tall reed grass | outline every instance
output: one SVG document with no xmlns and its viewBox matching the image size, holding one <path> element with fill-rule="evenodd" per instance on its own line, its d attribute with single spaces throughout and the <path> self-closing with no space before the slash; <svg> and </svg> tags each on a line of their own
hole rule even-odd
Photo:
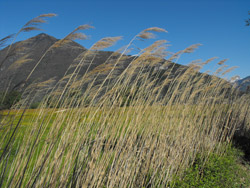
<svg viewBox="0 0 250 188">
<path fill-rule="evenodd" d="M 154 32 L 167 32 L 163 28 L 151 27 L 137 34 L 123 49 L 112 53 L 109 58 L 98 67 L 93 68 L 92 64 L 99 51 L 116 43 L 122 37 L 107 37 L 95 43 L 87 52 L 82 52 L 65 74 L 65 75 L 53 88 L 49 88 L 48 92 L 40 104 L 38 109 L 34 111 L 27 110 L 32 100 L 39 91 L 38 82 L 26 88 L 25 97 L 1 118 L 0 133 L 1 148 L 0 153 L 0 186 L 7 187 L 168 187 L 174 176 L 182 174 L 184 170 L 193 163 L 197 155 L 201 156 L 205 163 L 209 152 L 214 152 L 223 155 L 223 145 L 229 143 L 236 129 L 249 129 L 249 95 L 239 95 L 231 86 L 229 82 L 219 77 L 227 73 L 231 69 L 224 69 L 224 60 L 218 63 L 221 67 L 213 74 L 199 73 L 202 67 L 215 59 L 211 58 L 205 62 L 195 61 L 186 66 L 181 66 L 175 63 L 183 53 L 190 53 L 200 45 L 193 45 L 177 53 L 169 53 L 167 41 L 159 40 L 144 49 L 140 49 L 136 56 L 130 56 L 126 55 L 139 39 L 147 40 L 154 37 Z M 64 45 L 69 41 L 78 38 L 85 39 L 86 35 L 80 34 L 79 30 L 91 28 L 93 26 L 85 25 L 77 28 L 71 33 L 50 47 L 33 68 L 26 80 L 28 80 L 49 51 Z M 40 23 L 43 16 L 35 19 L 34 24 Z M 24 27 L 21 31 L 35 28 Z M 8 53 L 12 50 L 10 44 Z M 84 69 L 85 74 L 79 74 Z M 48 108 L 49 103 L 53 108 Z"/>
</svg>

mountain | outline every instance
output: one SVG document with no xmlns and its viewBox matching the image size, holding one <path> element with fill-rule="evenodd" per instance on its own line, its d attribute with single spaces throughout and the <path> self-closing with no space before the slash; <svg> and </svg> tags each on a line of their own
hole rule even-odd
<svg viewBox="0 0 250 188">
<path fill-rule="evenodd" d="M 117 57 L 121 54 L 117 53 L 116 56 L 113 52 L 105 51 L 96 51 L 95 53 L 91 53 L 85 48 L 79 44 L 73 41 L 69 41 L 65 44 L 55 48 L 48 49 L 59 40 L 42 32 L 41 34 L 23 41 L 17 42 L 12 45 L 10 49 L 8 46 L 0 51 L 0 65 L 3 64 L 0 68 L 0 91 L 10 90 L 18 90 L 22 91 L 28 88 L 31 84 L 47 82 L 51 87 L 64 77 L 66 72 L 68 74 L 72 73 L 82 57 L 86 56 L 79 73 L 79 76 L 83 75 L 86 70 L 90 71 L 103 64 L 103 67 L 109 60 L 109 64 L 115 64 Z M 128 65 L 135 57 L 129 56 L 124 56 L 127 58 L 122 58 L 116 68 L 114 74 L 118 75 L 121 74 Z M 32 74 L 29 76 L 32 71 Z"/>
<path fill-rule="evenodd" d="M 54 44 L 60 40 L 41 32 L 41 34 L 23 41 L 18 42 L 12 45 L 8 54 L 9 46 L 5 48 L 0 51 L 0 64 L 3 64 L 0 68 L 0 93 L 8 89 L 8 91 L 17 90 L 22 92 L 28 88 L 31 84 L 38 83 L 47 83 L 43 84 L 44 88 L 54 86 L 60 80 L 64 77 L 66 72 L 68 73 L 72 72 L 75 64 L 77 64 L 77 56 L 84 56 L 88 49 L 73 41 L 69 41 L 65 44 L 55 48 L 48 49 Z M 100 51 L 95 54 L 95 58 L 88 69 L 91 70 L 106 61 L 112 52 L 104 52 Z M 91 61 L 92 61 L 91 57 L 88 57 L 80 71 L 79 75 L 83 75 Z M 8 55 L 6 58 L 6 53 Z M 31 71 L 33 73 L 30 75 Z M 27 80 L 28 76 L 30 78 Z"/>
<path fill-rule="evenodd" d="M 234 86 L 240 90 L 240 91 L 245 92 L 250 92 L 250 76 L 249 76 L 247 77 L 246 77 L 242 79 L 237 80 L 234 84 Z"/>
<path fill-rule="evenodd" d="M 74 85 L 81 84 L 81 91 L 86 91 L 90 84 L 94 92 L 98 85 L 102 85 L 103 89 L 97 94 L 101 96 L 109 91 L 108 86 L 112 85 L 123 72 L 130 67 L 132 73 L 129 75 L 130 83 L 136 78 L 138 83 L 143 83 L 146 77 L 143 75 L 148 75 L 147 78 L 152 78 L 152 87 L 161 85 L 164 82 L 164 87 L 161 91 L 161 95 L 167 94 L 169 83 L 165 82 L 166 78 L 169 80 L 178 81 L 178 76 L 180 77 L 189 67 L 181 65 L 159 58 L 151 57 L 155 60 L 138 61 L 133 71 L 133 63 L 136 63 L 137 56 L 122 55 L 118 52 L 102 51 L 90 51 L 74 41 L 68 41 L 61 45 L 56 45 L 60 40 L 41 32 L 41 34 L 23 41 L 17 42 L 12 45 L 0 50 L 0 92 L 17 90 L 27 95 L 35 95 L 34 101 L 40 101 L 46 93 L 56 87 L 59 94 L 64 88 L 69 86 L 69 82 Z M 205 83 L 208 80 L 218 80 L 219 78 L 193 71 L 192 75 L 201 77 Z M 107 77 L 112 69 L 112 76 Z M 197 77 L 193 82 L 198 83 Z M 172 86 L 174 82 L 171 82 Z"/>
<path fill-rule="evenodd" d="M 18 84 L 25 80 L 29 74 L 38 62 L 41 57 L 42 59 L 41 61 L 27 82 L 27 86 L 36 81 L 42 82 L 49 79 L 53 77 L 57 81 L 63 76 L 65 72 L 71 64 L 74 59 L 82 52 L 86 51 L 86 49 L 80 45 L 72 41 L 66 45 L 62 47 L 56 48 L 50 51 L 42 58 L 43 55 L 58 39 L 43 33 L 26 40 L 13 44 L 11 53 L 6 59 L 6 54 L 9 47 L 7 47 L 0 51 L 0 62 L 4 61 L 4 62 L 0 70 L 0 90 L 3 90 L 7 88 L 12 89 L 14 87 L 18 87 Z M 25 62 L 19 61 L 24 55 L 28 55 Z"/>
</svg>

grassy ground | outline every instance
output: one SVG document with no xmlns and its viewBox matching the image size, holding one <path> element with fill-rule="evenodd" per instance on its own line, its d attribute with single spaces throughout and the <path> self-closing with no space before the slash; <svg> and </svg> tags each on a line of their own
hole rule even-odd
<svg viewBox="0 0 250 188">
<path fill-rule="evenodd" d="M 205 164 L 198 155 L 196 159 L 192 166 L 186 169 L 185 169 L 184 173 L 182 177 L 176 177 L 171 187 L 201 187 L 205 188 L 218 187 L 218 188 L 225 187 L 246 187 L 246 188 L 250 186 L 250 167 L 247 161 L 243 159 L 244 154 L 241 150 L 237 149 L 232 146 L 228 146 L 224 154 L 220 155 L 213 153 L 208 154 Z"/>
<path fill-rule="evenodd" d="M 218 153 L 217 155 L 216 151 L 212 151 L 206 155 L 197 153 L 192 166 L 186 167 L 180 171 L 179 175 L 175 175 L 173 179 L 167 184 L 171 187 L 246 187 L 250 186 L 250 166 L 245 163 L 243 165 L 242 152 L 232 147 L 227 146 L 224 154 Z M 49 122 L 40 135 L 37 135 L 34 128 L 34 120 L 38 117 L 41 112 L 41 109 L 37 109 L 33 110 L 26 110 L 26 112 L 22 119 L 21 123 L 11 145 L 11 151 L 8 155 L 8 161 L 5 167 L 2 163 L 1 171 L 6 168 L 5 176 L 3 180 L 3 187 L 7 186 L 14 173 L 11 168 L 17 167 L 19 160 L 22 160 L 21 156 L 17 154 L 20 150 L 24 149 L 20 143 L 35 144 L 25 176 L 24 184 L 29 185 L 31 178 L 34 174 L 34 168 L 36 168 L 36 164 L 40 159 L 39 157 L 45 155 L 43 154 L 50 149 L 45 145 L 48 145 L 51 139 L 51 130 L 53 133 L 52 125 L 58 115 L 62 114 L 66 117 L 70 115 L 71 112 L 75 113 L 76 109 L 70 112 L 59 109 L 46 109 L 46 119 L 44 120 Z M 116 146 L 110 141 L 115 139 L 115 136 L 110 133 L 109 136 L 105 135 L 97 137 L 98 133 L 98 129 L 95 130 L 96 125 L 88 134 L 89 136 L 88 147 L 94 147 L 96 141 L 101 147 L 101 151 L 97 158 L 88 152 L 94 152 L 89 148 L 85 151 L 90 154 L 88 154 L 86 159 L 93 163 L 95 159 L 95 165 L 99 165 L 96 167 L 103 168 L 100 162 L 108 161 L 105 168 L 106 174 L 113 162 L 114 154 L 114 150 L 111 148 Z M 14 110 L 9 111 L 1 111 L 2 118 L 3 122 L 12 122 L 12 128 L 2 126 L 0 130 L 0 137 L 2 142 L 0 155 L 2 154 L 4 146 L 6 146 L 11 130 L 13 130 L 18 121 L 21 117 L 23 111 Z M 59 169 L 63 171 L 65 160 L 72 160 L 73 155 L 77 156 L 77 153 L 71 153 L 71 157 L 69 159 L 67 154 L 68 154 L 71 147 L 65 147 L 61 155 L 57 153 L 57 149 L 61 143 L 56 143 L 56 147 L 49 152 L 53 153 L 47 165 L 55 165 L 54 158 L 60 159 L 61 163 Z M 144 185 L 150 187 L 151 185 L 150 179 L 152 175 L 149 170 L 143 181 L 145 181 Z M 92 112 L 85 109 L 83 109 L 85 116 L 89 118 L 91 113 L 96 112 L 94 107 Z M 95 117 L 95 124 L 98 124 L 98 118 L 96 118 L 102 114 L 99 111 Z M 139 145 L 140 132 L 138 132 L 136 139 Z M 125 112 L 122 110 L 129 111 L 128 106 L 119 110 Z M 89 119 L 85 119 L 85 123 L 94 123 Z M 87 167 L 83 165 L 82 170 L 88 171 Z M 26 156 L 32 151 L 26 150 Z M 61 127 L 60 130 L 67 128 L 67 127 Z M 38 138 L 39 141 L 33 142 Z M 74 128 L 70 131 L 76 131 Z M 60 135 L 58 132 L 56 138 Z M 159 179 L 161 174 L 157 175 Z M 83 115 L 80 120 L 84 119 Z M 118 130 L 115 134 L 119 134 Z M 70 134 L 75 136 L 78 134 Z M 88 169 L 92 167 L 88 165 Z M 57 182 L 59 186 L 61 182 Z M 19 174 L 20 177 L 23 174 Z"/>
</svg>

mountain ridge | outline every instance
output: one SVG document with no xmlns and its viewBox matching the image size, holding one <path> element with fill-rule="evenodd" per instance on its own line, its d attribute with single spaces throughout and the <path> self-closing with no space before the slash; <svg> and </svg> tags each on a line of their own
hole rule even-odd
<svg viewBox="0 0 250 188">
<path fill-rule="evenodd" d="M 234 84 L 234 86 L 240 90 L 240 91 L 245 92 L 250 92 L 250 76 L 247 76 L 247 77 L 237 80 Z"/>
<path fill-rule="evenodd" d="M 13 44 L 12 49 L 22 49 L 18 50 L 6 59 L 4 59 L 7 51 L 8 47 L 0 50 L 0 61 L 5 61 L 0 71 L 0 91 L 10 91 L 15 90 L 28 93 L 32 90 L 31 86 L 35 86 L 35 90 L 39 91 L 35 100 L 38 101 L 48 92 L 48 89 L 60 85 L 62 88 L 67 85 L 67 82 L 71 79 L 76 81 L 84 75 L 84 82 L 81 86 L 83 92 L 87 89 L 89 84 L 93 81 L 93 88 L 99 84 L 103 84 L 104 88 L 108 84 L 114 82 L 119 76 L 123 74 L 130 64 L 140 57 L 135 56 L 125 55 L 121 56 L 120 53 L 108 51 L 92 51 L 85 48 L 79 44 L 73 41 L 68 41 L 65 44 L 58 47 L 53 47 L 53 45 L 60 40 L 44 33 L 42 33 L 26 40 L 17 42 Z M 145 73 L 151 76 L 153 80 L 156 75 L 158 79 L 156 84 L 161 84 L 166 78 L 174 80 L 175 77 L 182 75 L 189 67 L 172 62 L 158 57 L 156 63 L 144 62 L 149 64 L 144 67 L 142 73 L 140 69 L 135 69 L 131 78 L 131 83 L 138 73 L 142 74 Z M 195 75 L 202 75 L 203 79 L 212 79 L 212 76 L 203 73 L 195 72 Z M 23 56 L 27 56 L 28 53 L 28 56 L 24 63 L 18 63 Z M 161 92 L 166 93 L 169 87 L 165 85 Z M 112 68 L 112 77 L 107 79 L 106 78 Z M 167 70 L 169 73 L 167 77 L 162 76 Z M 99 93 L 101 96 L 108 90 Z M 72 77 L 76 72 L 77 74 Z M 102 82 L 106 79 L 105 83 Z"/>
</svg>

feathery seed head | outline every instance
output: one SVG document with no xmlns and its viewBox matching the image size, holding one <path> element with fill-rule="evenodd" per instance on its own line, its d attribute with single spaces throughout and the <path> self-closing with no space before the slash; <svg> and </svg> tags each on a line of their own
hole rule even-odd
<svg viewBox="0 0 250 188">
<path fill-rule="evenodd" d="M 198 44 L 200 43 L 196 44 L 190 46 L 183 50 L 183 53 L 190 53 L 194 52 L 194 50 L 198 48 L 198 47 L 202 45 L 203 44 Z"/>
<path fill-rule="evenodd" d="M 19 32 L 27 32 L 35 30 L 41 30 L 41 28 L 39 28 L 40 24 L 48 22 L 46 20 L 46 18 L 51 17 L 53 17 L 57 15 L 53 13 L 48 13 L 50 14 L 43 14 L 35 18 L 34 18 L 26 23 L 21 29 Z"/>
<path fill-rule="evenodd" d="M 174 61 L 173 60 L 178 58 L 179 56 L 183 51 L 182 50 L 175 53 L 174 52 L 168 60 L 170 61 Z"/>
<path fill-rule="evenodd" d="M 37 18 L 41 18 L 50 17 L 54 17 L 58 15 L 54 13 L 46 13 L 48 14 L 43 14 L 38 16 Z"/>
<path fill-rule="evenodd" d="M 220 61 L 216 64 L 220 65 L 223 65 L 228 59 L 224 59 Z"/>
<path fill-rule="evenodd" d="M 72 40 L 85 40 L 89 38 L 88 36 L 83 33 L 73 33 L 67 37 L 67 39 Z"/>
<path fill-rule="evenodd" d="M 201 59 L 197 59 L 199 60 L 195 60 L 189 63 L 188 65 L 191 69 L 189 70 L 199 71 L 202 67 L 203 66 L 202 61 Z"/>
<path fill-rule="evenodd" d="M 217 75 L 221 73 L 224 69 L 228 67 L 228 65 L 224 65 L 220 66 L 215 72 L 215 75 Z"/>
<path fill-rule="evenodd" d="M 153 52 L 151 51 L 155 50 L 160 47 L 166 46 L 166 43 L 169 41 L 165 40 L 158 40 L 156 41 L 151 45 L 145 48 L 144 51 L 146 51 Z"/>
<path fill-rule="evenodd" d="M 22 29 L 22 32 L 28 32 L 37 30 L 38 31 L 43 29 L 36 27 L 26 27 Z"/>
<path fill-rule="evenodd" d="M 10 34 L 12 35 L 9 35 L 1 39 L 0 40 L 0 48 L 4 47 L 8 40 L 11 40 L 9 39 L 13 38 L 14 34 Z"/>
<path fill-rule="evenodd" d="M 81 30 L 91 29 L 89 28 L 94 28 L 93 26 L 86 24 L 85 25 L 81 25 L 79 26 L 70 33 L 63 39 L 61 40 L 78 40 L 76 39 L 80 40 L 84 40 L 89 39 L 89 36 L 88 36 L 83 33 L 78 32 Z"/>
<path fill-rule="evenodd" d="M 223 76 L 228 73 L 232 71 L 237 68 L 238 68 L 238 66 L 234 66 L 230 68 L 223 72 L 222 75 Z"/>
<path fill-rule="evenodd" d="M 80 30 L 92 29 L 95 27 L 88 24 L 83 24 L 85 25 L 81 25 L 76 28 L 77 31 Z"/>
<path fill-rule="evenodd" d="M 167 33 L 168 31 L 165 30 L 165 29 L 157 27 L 150 27 L 152 28 L 148 28 L 143 31 L 144 32 L 154 31 L 155 32 L 163 32 Z"/>
<path fill-rule="evenodd" d="M 202 63 L 202 65 L 205 65 L 218 58 L 219 57 L 211 57 L 213 58 L 209 58 L 209 59 Z"/>
<path fill-rule="evenodd" d="M 156 37 L 156 35 L 151 32 L 166 32 L 166 33 L 168 32 L 164 29 L 157 27 L 150 27 L 152 28 L 148 28 L 144 30 L 140 33 L 139 32 L 138 37 L 140 37 L 142 39 L 152 39 Z"/>
<path fill-rule="evenodd" d="M 48 87 L 48 86 L 56 81 L 55 78 L 50 78 L 52 79 L 49 79 L 45 81 L 37 83 L 37 87 L 41 87 L 39 88 L 44 87 Z"/>
<path fill-rule="evenodd" d="M 110 46 L 114 45 L 117 41 L 122 39 L 122 37 L 120 36 L 116 37 L 107 37 L 103 38 L 97 42 L 92 46 L 91 50 L 99 50 L 110 47 Z"/>
<path fill-rule="evenodd" d="M 10 69 L 16 69 L 23 65 L 24 64 L 33 60 L 28 57 L 31 55 L 27 54 L 18 59 L 13 63 L 11 65 L 9 68 Z"/>
<path fill-rule="evenodd" d="M 143 32 L 141 33 L 137 36 L 143 39 L 152 39 L 156 37 L 156 35 L 152 33 L 148 32 Z"/>
</svg>

